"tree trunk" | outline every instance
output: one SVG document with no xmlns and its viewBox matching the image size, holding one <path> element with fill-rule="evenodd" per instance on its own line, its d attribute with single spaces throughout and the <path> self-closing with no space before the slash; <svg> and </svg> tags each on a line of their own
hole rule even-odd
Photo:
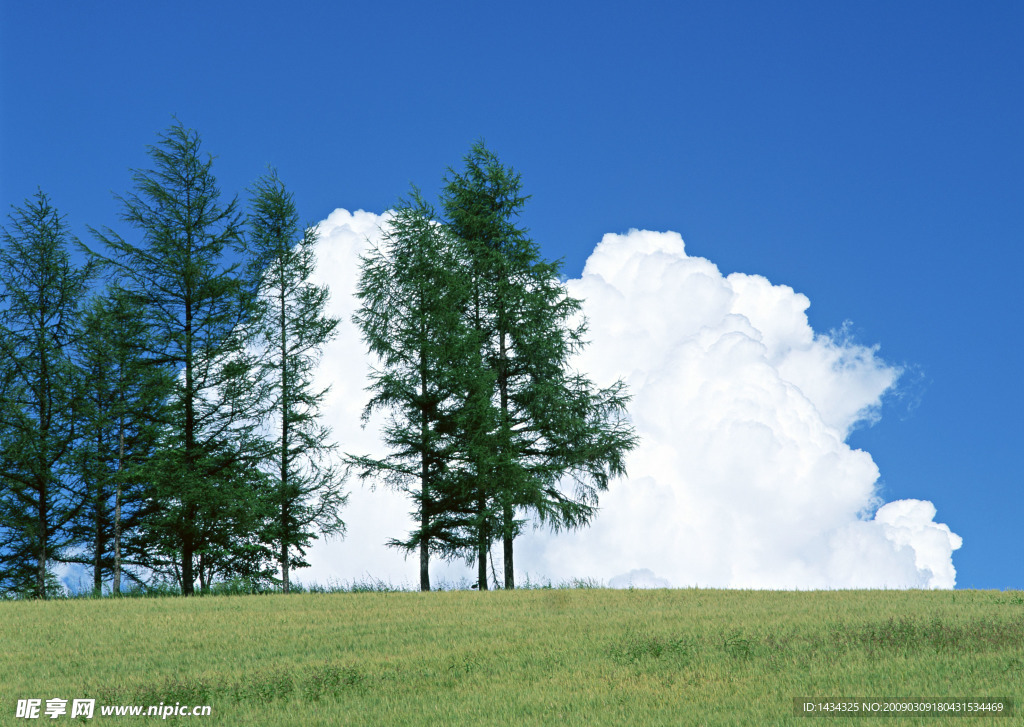
<svg viewBox="0 0 1024 727">
<path fill-rule="evenodd" d="M 478 562 L 478 589 L 482 591 L 488 590 L 487 565 L 487 545 L 482 541 L 479 545 Z"/>
<path fill-rule="evenodd" d="M 187 533 L 183 539 L 181 555 L 182 593 L 183 596 L 190 596 L 194 595 L 194 575 L 193 564 L 194 550 L 191 535 Z"/>
<path fill-rule="evenodd" d="M 420 551 L 420 591 L 430 591 L 429 568 L 429 539 L 426 534 L 429 526 L 429 515 L 427 501 L 428 495 L 426 455 L 424 451 L 423 456 L 423 465 L 421 500 L 421 528 Z"/>
<path fill-rule="evenodd" d="M 40 495 L 41 506 L 39 510 L 38 524 L 39 532 L 37 547 L 36 597 L 46 599 L 46 569 L 47 551 L 46 506 L 47 504 L 45 486 Z"/>
<path fill-rule="evenodd" d="M 124 425 L 122 416 L 119 431 L 119 449 L 115 498 L 114 526 L 113 537 L 113 547 L 114 555 L 112 581 L 112 595 L 120 595 L 121 575 L 120 543 L 121 535 L 121 510 L 122 486 L 121 473 L 123 469 L 124 451 Z"/>
<path fill-rule="evenodd" d="M 513 539 L 511 528 L 513 515 L 513 508 L 509 505 L 505 505 L 503 514 L 505 527 L 503 536 L 504 568 L 504 589 L 514 589 Z"/>
<path fill-rule="evenodd" d="M 200 553 L 198 561 L 198 573 L 200 585 L 200 593 L 205 593 L 207 590 L 209 585 L 208 581 L 205 554 Z"/>
<path fill-rule="evenodd" d="M 184 399 L 185 417 L 184 441 L 185 447 L 185 475 L 193 480 L 195 473 L 195 432 L 196 426 L 194 409 L 196 392 L 194 386 L 192 324 L 192 307 L 190 299 L 186 299 L 185 312 L 185 391 Z M 194 596 L 194 582 L 193 559 L 194 552 L 193 529 L 195 518 L 195 508 L 191 500 L 195 495 L 195 481 L 186 482 L 187 493 L 182 525 L 184 531 L 180 534 L 182 538 L 182 596 Z"/>
<path fill-rule="evenodd" d="M 105 549 L 104 532 L 104 521 L 103 512 L 107 504 L 104 496 L 106 487 L 101 484 L 98 474 L 94 496 L 94 539 L 93 548 L 94 552 L 93 559 L 93 592 L 98 595 L 102 593 L 103 555 Z M 101 453 L 103 449 L 103 435 L 101 430 L 97 435 L 97 452 Z"/>
<path fill-rule="evenodd" d="M 499 337 L 499 365 L 498 378 L 502 423 L 503 445 L 509 445 L 511 437 L 511 429 L 509 422 L 508 377 L 507 364 L 508 351 L 505 331 L 501 331 Z M 505 502 L 503 506 L 502 518 L 504 568 L 504 589 L 514 589 L 513 545 L 514 507 L 509 503 L 510 493 L 505 493 Z M 506 452 L 502 458 L 503 466 L 507 465 L 506 458 L 510 456 L 511 452 Z M 504 310 L 501 306 L 500 311 L 502 319 Z M 505 485 L 509 484 L 507 475 Z"/>
<path fill-rule="evenodd" d="M 482 520 L 479 526 L 478 549 L 478 588 L 482 591 L 488 590 L 487 567 L 488 539 L 486 529 L 486 523 Z M 479 504 L 482 517 L 486 511 L 485 504 L 482 500 Z"/>
<path fill-rule="evenodd" d="M 289 557 L 288 548 L 289 544 L 288 529 L 290 512 L 289 503 L 289 496 L 287 491 L 288 481 L 287 452 L 287 407 L 282 414 L 283 423 L 282 428 L 282 461 L 280 473 L 281 477 L 281 512 L 280 510 L 282 584 L 284 593 L 290 593 L 289 566 Z"/>
<path fill-rule="evenodd" d="M 36 592 L 36 596 L 43 599 L 47 598 L 46 581 L 48 550 L 48 531 L 47 522 L 50 505 L 48 495 L 50 491 L 52 474 L 48 463 L 49 455 L 48 444 L 49 440 L 50 408 L 48 400 L 41 398 L 38 409 L 40 425 L 40 446 L 37 458 L 38 473 L 37 480 L 40 485 L 38 518 Z M 46 354 L 40 353 L 42 391 L 49 391 L 48 360 Z M 42 352 L 42 347 L 38 346 L 36 350 Z"/>
<path fill-rule="evenodd" d="M 429 559 L 428 544 L 426 539 L 421 539 L 420 546 L 420 587 L 421 591 L 431 591 L 429 576 Z"/>
<path fill-rule="evenodd" d="M 100 529 L 102 526 L 102 521 L 98 512 L 95 519 L 96 535 L 94 542 L 93 575 L 93 590 L 94 594 L 98 594 L 102 593 L 102 555 L 103 541 L 100 535 Z"/>
<path fill-rule="evenodd" d="M 428 531 L 430 523 L 429 498 L 429 466 L 427 450 L 429 438 L 429 423 L 427 409 L 423 408 L 421 412 L 421 440 L 420 444 L 421 458 L 421 473 L 420 512 L 421 516 L 420 549 L 420 585 L 421 591 L 430 591 L 429 572 L 429 542 Z M 427 367 L 424 353 L 421 347 L 419 364 L 420 372 L 420 392 L 425 402 L 427 394 Z"/>
<path fill-rule="evenodd" d="M 288 449 L 290 395 L 288 376 L 288 336 L 286 312 L 284 266 L 281 264 L 278 282 L 279 290 L 278 302 L 281 367 L 281 463 L 280 467 L 281 505 L 281 558 L 283 591 L 286 595 L 290 592 L 288 552 L 289 536 L 289 506 L 290 494 L 288 490 L 288 476 L 289 472 Z"/>
<path fill-rule="evenodd" d="M 288 547 L 286 543 L 282 543 L 281 549 L 282 579 L 283 591 L 286 595 L 290 592 L 289 569 L 289 562 Z"/>
</svg>

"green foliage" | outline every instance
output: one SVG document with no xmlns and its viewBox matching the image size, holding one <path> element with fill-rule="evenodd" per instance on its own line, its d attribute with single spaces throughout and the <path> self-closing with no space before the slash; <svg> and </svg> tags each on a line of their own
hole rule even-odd
<svg viewBox="0 0 1024 727">
<path fill-rule="evenodd" d="M 95 295 L 86 309 L 75 351 L 83 374 L 84 407 L 74 465 L 86 489 L 86 498 L 70 534 L 82 548 L 67 561 L 81 563 L 93 568 L 93 591 L 100 591 L 105 580 L 112 579 L 114 592 L 121 589 L 123 565 L 137 561 L 148 549 L 141 530 L 149 494 L 142 470 L 157 447 L 160 423 L 165 415 L 165 400 L 173 383 L 167 370 L 148 361 L 144 354 L 149 345 L 149 332 L 139 304 L 125 291 L 111 286 L 104 295 Z"/>
<path fill-rule="evenodd" d="M 146 467 L 153 507 L 144 520 L 150 550 L 140 565 L 177 580 L 186 596 L 192 593 L 197 579 L 203 589 L 219 578 L 265 575 L 268 555 L 255 534 L 268 515 L 267 481 L 255 467 L 266 451 L 255 431 L 264 394 L 256 363 L 248 349 L 254 295 L 235 265 L 225 265 L 226 251 L 243 252 L 243 221 L 235 199 L 223 205 L 212 171 L 212 158 L 202 158 L 198 133 L 175 124 L 149 150 L 155 168 L 133 172 L 134 192 L 121 199 L 123 221 L 139 233 L 138 245 L 109 230 L 98 236 L 110 252 L 103 261 L 141 308 L 151 336 L 147 355 L 151 364 L 168 367 L 175 373 L 159 448 Z"/>
<path fill-rule="evenodd" d="M 378 478 L 412 497 L 419 526 L 404 540 L 392 540 L 390 544 L 408 551 L 420 550 L 420 588 L 430 590 L 428 566 L 430 553 L 452 554 L 467 545 L 459 530 L 470 516 L 461 485 L 472 462 L 465 445 L 476 415 L 471 395 L 479 377 L 488 375 L 479 364 L 474 333 L 466 324 L 465 313 L 470 302 L 465 253 L 458 240 L 436 223 L 433 210 L 414 187 L 409 200 L 400 202 L 385 230 L 383 244 L 364 256 L 357 295 L 362 305 L 352 319 L 359 326 L 370 352 L 381 362 L 369 377 L 372 396 L 364 412 L 364 422 L 375 410 L 386 410 L 391 416 L 381 435 L 391 454 L 384 458 L 348 457 L 363 479 Z"/>
<path fill-rule="evenodd" d="M 0 593 L 27 593 L 43 599 L 53 590 L 52 563 L 63 558 L 71 541 L 66 528 L 82 507 L 82 492 L 71 466 L 75 427 L 83 407 L 82 380 L 71 353 L 77 331 L 79 307 L 91 275 L 91 268 L 73 266 L 67 247 L 71 239 L 65 222 L 41 190 L 9 215 L 9 225 L 4 227 L 0 252 L 0 467 Z"/>
<path fill-rule="evenodd" d="M 601 390 L 571 368 L 571 358 L 584 347 L 585 321 L 580 321 L 580 301 L 568 296 L 560 278 L 560 263 L 543 260 L 539 247 L 517 221 L 528 198 L 522 194 L 520 176 L 479 141 L 469 151 L 462 174 L 451 170 L 441 197 L 449 229 L 465 245 L 471 301 L 464 314 L 477 339 L 479 361 L 492 376 L 475 380 L 490 383 L 488 391 L 476 390 L 473 400 L 476 408 L 490 408 L 490 414 L 476 414 L 482 425 L 467 441 L 475 468 L 469 486 L 477 503 L 477 560 L 481 589 L 486 587 L 486 557 L 492 538 L 503 541 L 505 588 L 514 588 L 513 541 L 524 525 L 523 515 L 529 513 L 554 530 L 585 527 L 596 512 L 598 495 L 614 477 L 625 475 L 625 455 L 636 446 L 637 438 L 626 418 L 627 395 L 622 381 Z"/>
<path fill-rule="evenodd" d="M 349 457 L 363 478 L 378 478 L 412 497 L 419 526 L 405 539 L 390 543 L 407 551 L 420 550 L 421 589 L 429 590 L 429 554 L 477 560 L 477 586 L 486 590 L 490 546 L 496 540 L 503 541 L 505 588 L 514 588 L 513 541 L 530 515 L 553 529 L 583 527 L 596 511 L 598 496 L 612 478 L 625 474 L 625 455 L 637 442 L 624 412 L 628 399 L 621 381 L 601 390 L 571 368 L 571 359 L 584 345 L 585 324 L 577 321 L 581 303 L 565 294 L 558 263 L 547 262 L 517 220 L 526 199 L 518 175 L 478 142 L 466 157 L 464 174 L 451 171 L 441 198 L 447 219 L 442 225 L 416 188 L 388 222 L 383 245 L 364 258 L 358 294 L 362 304 L 354 319 L 380 365 L 371 376 L 372 397 L 363 418 L 380 409 L 392 413 L 383 435 L 390 452 L 387 458 Z"/>
<path fill-rule="evenodd" d="M 76 242 L 91 261 L 81 272 L 68 264 L 66 227 L 43 194 L 12 216 L 13 232 L 5 231 L 0 357 L 0 592 L 46 596 L 49 565 L 60 560 L 89 566 L 97 594 L 107 582 L 173 580 L 186 595 L 222 582 L 290 586 L 290 569 L 305 566 L 304 555 L 314 537 L 343 533 L 341 472 L 329 463 L 335 446 L 317 416 L 326 391 L 312 388 L 321 349 L 339 324 L 324 314 L 329 290 L 312 283 L 317 230 L 300 228 L 293 198 L 273 171 L 254 183 L 249 215 L 222 198 L 197 132 L 175 123 L 148 149 L 153 168 L 132 171 L 133 192 L 117 199 L 133 240 L 108 229 L 93 232 L 105 250 L 99 254 Z M 348 457 L 363 478 L 380 480 L 410 495 L 419 527 L 390 545 L 420 553 L 421 588 L 428 591 L 430 555 L 478 560 L 477 586 L 486 589 L 491 544 L 503 541 L 505 587 L 514 587 L 512 542 L 529 518 L 556 529 L 583 527 L 593 518 L 599 492 L 624 471 L 624 457 L 637 440 L 624 415 L 627 398 L 621 381 L 603 391 L 571 369 L 570 360 L 584 345 L 579 302 L 566 295 L 558 263 L 547 262 L 517 220 L 526 201 L 518 175 L 479 142 L 467 154 L 464 174 L 451 172 L 442 195 L 445 223 L 415 190 L 390 219 L 384 243 L 364 259 L 356 320 L 380 366 L 371 376 L 372 399 L 363 416 L 382 409 L 391 415 L 383 435 L 391 451 L 386 458 Z M 79 310 L 94 265 L 107 273 L 107 291 Z M 249 257 L 230 265 L 231 254 Z"/>
<path fill-rule="evenodd" d="M 317 233 L 313 227 L 300 232 L 294 199 L 273 171 L 254 185 L 249 222 L 250 281 L 257 291 L 253 320 L 253 334 L 262 354 L 260 365 L 268 404 L 266 411 L 276 425 L 276 433 L 269 441 L 269 452 L 261 463 L 271 482 L 269 496 L 273 510 L 264 537 L 273 548 L 282 573 L 282 583 L 286 593 L 290 587 L 290 568 L 309 565 L 302 559 L 306 549 L 318 531 L 326 535 L 342 534 L 345 527 L 339 513 L 347 497 L 341 492 L 342 474 L 326 462 L 337 446 L 329 442 L 329 430 L 318 422 L 319 408 L 328 390 L 313 390 L 313 378 L 322 347 L 331 340 L 339 321 L 324 314 L 330 291 L 326 286 L 316 286 L 309 280 L 314 271 Z"/>
</svg>

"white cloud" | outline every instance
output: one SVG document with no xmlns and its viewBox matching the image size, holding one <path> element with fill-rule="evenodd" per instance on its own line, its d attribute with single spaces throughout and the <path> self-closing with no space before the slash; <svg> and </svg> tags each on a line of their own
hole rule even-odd
<svg viewBox="0 0 1024 727">
<path fill-rule="evenodd" d="M 808 298 L 760 276 L 735 273 L 725 277 L 710 260 L 688 256 L 679 234 L 632 230 L 624 235 L 606 235 L 590 256 L 581 278 L 567 282 L 571 295 L 583 299 L 591 343 L 577 363 L 600 385 L 624 377 L 634 398 L 629 410 L 642 442 L 628 460 L 629 478 L 614 483 L 601 499 L 602 511 L 589 528 L 573 533 L 528 532 L 516 541 L 517 573 L 538 580 L 594 579 L 625 586 L 632 579 L 658 585 L 740 587 L 952 587 L 956 579 L 951 554 L 962 542 L 947 526 L 934 522 L 935 510 L 930 502 L 907 500 L 881 505 L 876 494 L 879 471 L 868 453 L 850 448 L 845 441 L 853 426 L 877 420 L 882 394 L 894 386 L 901 371 L 879 359 L 877 348 L 859 346 L 842 333 L 816 334 L 807 322 Z M 357 328 L 351 323 L 360 255 L 379 234 L 380 215 L 336 210 L 321 225 L 318 278 L 332 287 L 332 314 L 342 318 L 339 336 L 325 352 L 319 376 L 333 387 L 324 414 L 344 452 L 380 453 L 377 420 L 360 429 L 368 362 Z M 406 585 L 417 582 L 417 564 L 381 544 L 408 531 L 410 503 L 385 488 L 370 492 L 355 481 L 344 517 L 349 527 L 345 540 L 317 544 L 310 554 L 312 567 L 298 578 L 323 583 L 372 577 Z M 464 564 L 438 564 L 432 567 L 432 579 L 456 582 L 473 574 Z"/>
<path fill-rule="evenodd" d="M 650 569 L 638 569 L 614 577 L 608 582 L 608 586 L 612 588 L 667 588 L 672 585 L 665 579 L 657 577 Z"/>
</svg>

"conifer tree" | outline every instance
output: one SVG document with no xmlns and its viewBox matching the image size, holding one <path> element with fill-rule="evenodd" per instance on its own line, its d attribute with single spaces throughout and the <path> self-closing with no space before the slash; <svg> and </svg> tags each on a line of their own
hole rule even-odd
<svg viewBox="0 0 1024 727">
<path fill-rule="evenodd" d="M 373 371 L 369 388 L 373 395 L 364 412 L 364 422 L 377 409 L 391 414 L 382 436 L 390 452 L 385 458 L 349 457 L 349 463 L 357 467 L 362 478 L 379 478 L 412 498 L 417 526 L 405 540 L 392 539 L 390 545 L 419 554 L 420 590 L 430 590 L 429 565 L 431 553 L 451 555 L 471 544 L 460 535 L 472 515 L 471 502 L 465 496 L 462 484 L 468 461 L 460 434 L 488 429 L 470 426 L 470 398 L 475 378 L 488 373 L 473 363 L 479 347 L 465 320 L 470 290 L 467 284 L 466 256 L 458 240 L 435 221 L 434 211 L 414 187 L 409 199 L 402 201 L 386 224 L 383 242 L 363 258 L 358 293 L 362 305 L 353 318 L 361 330 L 370 352 L 378 358 L 380 367 Z"/>
<path fill-rule="evenodd" d="M 342 473 L 329 464 L 329 457 L 337 446 L 329 442 L 329 430 L 318 421 L 319 407 L 328 391 L 313 389 L 313 378 L 323 345 L 331 340 L 339 321 L 324 314 L 330 291 L 311 282 L 316 260 L 317 229 L 309 227 L 301 231 L 293 196 L 286 189 L 274 171 L 255 183 L 249 219 L 251 260 L 249 273 L 259 291 L 253 329 L 262 354 L 270 405 L 268 411 L 277 434 L 272 437 L 268 460 L 273 511 L 267 533 L 281 571 L 284 593 L 290 590 L 290 569 L 309 565 L 302 559 L 310 542 L 319 532 L 327 536 L 345 532 L 339 513 L 347 498 L 342 492 Z"/>
<path fill-rule="evenodd" d="M 81 506 L 81 490 L 70 468 L 76 421 L 82 412 L 81 379 L 71 355 L 78 323 L 79 306 L 91 276 L 90 266 L 74 266 L 67 248 L 71 238 L 65 222 L 42 191 L 9 214 L 9 226 L 4 227 L 0 252 L 0 387 L 3 397 L 0 411 L 0 590 L 45 599 L 57 584 L 50 567 L 65 557 L 70 540 L 67 528 Z"/>
<path fill-rule="evenodd" d="M 99 591 L 108 576 L 112 579 L 112 593 L 120 594 L 124 564 L 136 563 L 146 547 L 139 530 L 149 497 L 142 469 L 154 453 L 172 381 L 167 370 L 145 359 L 149 333 L 139 305 L 127 292 L 112 286 L 105 294 L 93 297 L 83 317 L 76 355 L 83 374 L 84 407 L 76 456 L 76 468 L 87 494 L 73 533 L 83 552 L 69 560 L 92 567 L 94 591 Z"/>
<path fill-rule="evenodd" d="M 514 588 L 513 541 L 524 525 L 522 514 L 533 512 L 541 522 L 555 529 L 585 526 L 595 514 L 599 491 L 606 489 L 611 478 L 625 474 L 624 457 L 637 441 L 624 413 L 628 397 L 621 381 L 606 389 L 597 389 L 586 377 L 571 370 L 571 358 L 584 346 L 585 322 L 574 323 L 580 312 L 580 302 L 568 296 L 560 280 L 560 263 L 543 260 L 538 247 L 518 221 L 528 197 L 522 195 L 520 176 L 478 141 L 469 151 L 462 174 L 451 169 L 441 196 L 449 228 L 467 247 L 472 294 L 467 317 L 481 344 L 480 357 L 491 372 L 493 385 L 488 397 L 496 424 L 489 437 L 475 436 L 475 441 L 485 446 L 487 454 L 480 454 L 475 475 L 479 501 L 477 554 L 480 588 L 486 588 L 486 557 L 490 539 L 500 537 L 503 543 L 505 588 Z"/>
<path fill-rule="evenodd" d="M 149 150 L 154 169 L 133 172 L 134 192 L 118 198 L 122 206 L 121 219 L 138 233 L 138 243 L 131 242 L 110 230 L 96 234 L 110 252 L 103 260 L 112 267 L 120 284 L 139 302 L 152 337 L 148 356 L 153 364 L 169 367 L 175 375 L 158 453 L 147 466 L 156 508 L 145 518 L 150 547 L 149 569 L 175 577 L 185 595 L 193 595 L 196 581 L 206 589 L 216 577 L 264 577 L 267 551 L 259 545 L 258 533 L 267 517 L 264 484 L 256 466 L 265 449 L 256 431 L 263 392 L 248 348 L 253 296 L 236 264 L 227 264 L 228 252 L 244 253 L 243 218 L 234 199 L 223 205 L 212 171 L 212 158 L 201 155 L 199 134 L 176 123 Z"/>
</svg>

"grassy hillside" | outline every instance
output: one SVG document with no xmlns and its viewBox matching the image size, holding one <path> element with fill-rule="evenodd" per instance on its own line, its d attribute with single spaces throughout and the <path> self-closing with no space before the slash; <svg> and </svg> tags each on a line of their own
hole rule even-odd
<svg viewBox="0 0 1024 727">
<path fill-rule="evenodd" d="M 71 717 L 15 719 L 17 699 L 65 699 L 96 698 L 95 722 L 114 722 L 125 717 L 100 717 L 100 705 L 211 705 L 210 717 L 167 717 L 172 722 L 211 725 L 464 725 L 747 725 L 810 724 L 831 719 L 827 716 L 796 716 L 793 698 L 821 701 L 850 697 L 880 699 L 1001 697 L 1015 700 L 1017 714 L 1006 719 L 986 715 L 955 718 L 954 724 L 1019 724 L 1024 705 L 1024 593 L 983 591 L 891 591 L 775 592 L 765 591 L 553 589 L 508 592 L 350 593 L 0 603 L 0 724 L 69 724 Z M 871 716 L 866 724 L 941 724 L 950 719 L 931 716 L 897 720 Z"/>
</svg>

